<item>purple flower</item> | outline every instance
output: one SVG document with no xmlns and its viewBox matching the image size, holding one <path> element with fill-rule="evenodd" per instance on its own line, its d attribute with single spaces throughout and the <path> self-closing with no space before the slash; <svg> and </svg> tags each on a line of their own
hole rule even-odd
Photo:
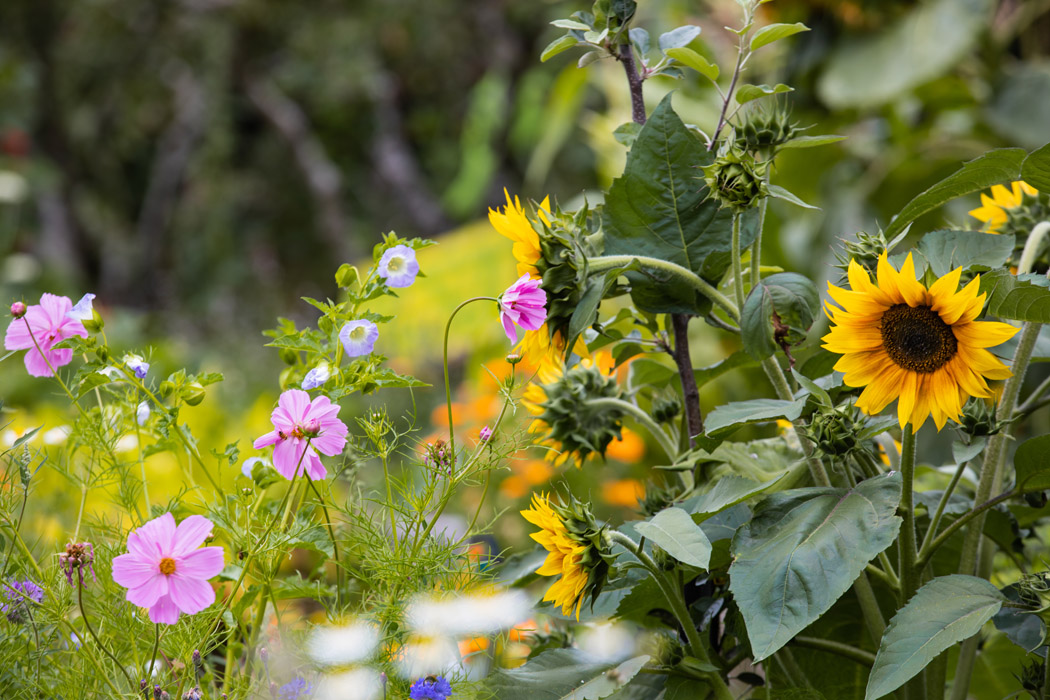
<svg viewBox="0 0 1050 700">
<path fill-rule="evenodd" d="M 392 288 L 404 288 L 412 285 L 419 271 L 419 267 L 414 249 L 404 245 L 397 245 L 385 251 L 378 264 L 378 275 L 385 279 L 388 286 Z"/>
<path fill-rule="evenodd" d="M 94 558 L 93 546 L 90 542 L 70 543 L 66 547 L 66 551 L 59 555 L 59 563 L 65 574 L 70 586 L 74 585 L 73 580 L 73 572 L 77 570 L 78 581 L 82 586 L 84 576 L 82 571 L 86 568 L 95 576 L 92 565 Z"/>
<path fill-rule="evenodd" d="M 526 330 L 537 330 L 546 322 L 546 311 L 545 307 L 547 300 L 546 294 L 541 288 L 541 279 L 530 279 L 526 273 L 513 284 L 504 292 L 499 301 L 501 322 L 508 337 L 512 343 L 517 341 L 516 333 L 514 329 L 514 323 Z"/>
<path fill-rule="evenodd" d="M 169 512 L 147 522 L 128 535 L 128 553 L 115 557 L 112 563 L 112 575 L 115 582 L 128 589 L 126 597 L 133 605 L 149 608 L 149 619 L 155 623 L 175 624 L 180 614 L 195 614 L 209 607 L 215 600 L 215 591 L 207 581 L 221 572 L 224 566 L 224 549 L 220 546 L 200 547 L 212 533 L 213 523 L 201 515 L 190 515 L 177 526 L 173 515 Z"/>
<path fill-rule="evenodd" d="M 69 298 L 46 293 L 41 296 L 41 304 L 29 306 L 22 318 L 13 319 L 7 329 L 4 345 L 6 350 L 27 350 L 24 361 L 28 373 L 35 377 L 52 377 L 52 369 L 71 363 L 73 350 L 69 348 L 52 350 L 54 345 L 72 336 L 87 337 L 88 333 L 80 321 L 67 317 L 73 305 Z"/>
<path fill-rule="evenodd" d="M 257 450 L 274 444 L 273 461 L 275 469 L 289 480 L 297 474 L 297 467 L 304 470 L 311 480 L 322 480 L 327 472 L 317 453 L 332 456 L 340 454 L 345 446 L 348 427 L 337 417 L 340 407 L 332 404 L 327 397 L 321 396 L 311 399 L 307 392 L 296 389 L 283 392 L 270 418 L 276 429 L 256 439 L 253 445 Z"/>
<path fill-rule="evenodd" d="M 341 327 L 339 337 L 348 357 L 356 357 L 370 354 L 373 350 L 374 346 L 379 334 L 377 326 L 369 320 L 350 320 Z"/>
<path fill-rule="evenodd" d="M 280 700 L 299 700 L 310 697 L 313 691 L 313 686 L 304 678 L 298 676 L 291 681 L 280 688 L 278 692 Z"/>
<path fill-rule="evenodd" d="M 315 389 L 324 385 L 330 377 L 330 369 L 327 362 L 323 362 L 308 372 L 304 378 L 301 385 L 302 389 L 307 390 Z"/>
<path fill-rule="evenodd" d="M 492 436 L 492 431 L 490 427 L 486 425 L 487 426 L 482 427 L 479 434 L 480 440 L 483 442 L 487 442 Z"/>
<path fill-rule="evenodd" d="M 2 587 L 6 602 L 0 603 L 0 614 L 5 614 L 8 620 L 14 623 L 24 622 L 30 603 L 37 604 L 41 603 L 43 599 L 43 589 L 27 578 L 26 580 L 5 583 Z"/>
<path fill-rule="evenodd" d="M 451 695 L 452 691 L 449 681 L 442 676 L 428 676 L 418 680 L 411 686 L 409 698 L 412 700 L 445 700 Z"/>
<path fill-rule="evenodd" d="M 144 379 L 147 375 L 150 365 L 144 361 L 142 357 L 134 354 L 124 355 L 123 360 L 128 369 L 130 369 L 138 379 Z"/>
</svg>

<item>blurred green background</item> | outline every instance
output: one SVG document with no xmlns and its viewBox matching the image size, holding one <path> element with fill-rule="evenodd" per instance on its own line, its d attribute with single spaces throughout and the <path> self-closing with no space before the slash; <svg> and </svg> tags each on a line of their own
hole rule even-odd
<svg viewBox="0 0 1050 700">
<path fill-rule="evenodd" d="M 448 312 L 467 295 L 499 293 L 514 277 L 510 245 L 485 222 L 486 209 L 504 204 L 503 189 L 529 199 L 553 195 L 564 205 L 596 200 L 622 168 L 626 151 L 611 133 L 631 117 L 622 66 L 605 59 L 578 70 L 572 51 L 540 64 L 542 47 L 562 33 L 548 22 L 588 8 L 585 2 L 522 0 L 316 0 L 305 4 L 267 0 L 6 0 L 0 4 L 0 299 L 36 301 L 43 290 L 76 297 L 93 290 L 114 347 L 150 347 L 157 378 L 180 366 L 223 372 L 227 377 L 190 421 L 216 446 L 262 433 L 282 365 L 261 334 L 279 314 L 309 325 L 317 315 L 299 296 L 325 297 L 337 293 L 332 275 L 341 262 L 367 260 L 382 231 L 435 238 L 444 244 L 420 253 L 425 278 L 385 312 L 398 314 L 378 348 L 400 369 L 440 385 L 439 337 Z M 786 100 L 800 125 L 849 137 L 829 147 L 783 153 L 772 177 L 821 211 L 772 202 L 764 261 L 825 279 L 838 274 L 830 266 L 838 239 L 883 224 L 911 197 L 970 158 L 998 146 L 1037 147 L 1050 140 L 1050 0 L 775 0 L 761 8 L 761 23 L 803 21 L 813 30 L 762 50 L 748 69 L 748 82 L 795 85 Z M 736 41 L 722 27 L 740 22 L 734 0 L 641 0 L 636 22 L 653 36 L 686 23 L 704 28 L 692 47 L 731 73 Z M 458 322 L 451 346 L 466 405 L 485 392 L 481 360 L 502 356 L 507 344 L 490 313 L 480 310 Z M 644 86 L 650 108 L 671 89 L 679 115 L 710 133 L 721 101 L 711 85 L 689 72 L 683 80 L 653 79 Z M 9 409 L 46 403 L 56 389 L 27 377 L 17 355 L 0 364 L 0 395 Z M 927 216 L 912 227 L 916 234 L 950 222 L 967 229 L 974 197 Z M 695 323 L 697 366 L 713 363 L 727 354 L 718 334 Z M 704 390 L 704 408 L 748 392 L 746 378 L 737 373 Z M 429 417 L 440 391 L 393 399 Z"/>
</svg>

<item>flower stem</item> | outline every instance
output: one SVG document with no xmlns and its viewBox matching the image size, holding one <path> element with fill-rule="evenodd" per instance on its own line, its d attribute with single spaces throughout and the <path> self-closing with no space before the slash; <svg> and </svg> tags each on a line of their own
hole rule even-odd
<svg viewBox="0 0 1050 700">
<path fill-rule="evenodd" d="M 839 642 L 827 639 L 804 636 L 799 635 L 790 642 L 797 646 L 829 652 L 854 661 L 869 668 L 874 665 L 875 655 L 870 652 Z"/>
<path fill-rule="evenodd" d="M 633 539 L 619 532 L 611 530 L 608 533 L 610 541 L 625 547 L 645 568 L 649 570 L 686 635 L 689 645 L 690 653 L 702 663 L 710 665 L 711 659 L 700 637 L 677 584 L 668 580 L 665 574 Z M 735 700 L 727 685 L 718 672 L 709 672 L 706 677 L 715 692 L 715 697 L 719 700 Z"/>
<path fill-rule="evenodd" d="M 342 570 L 339 563 L 339 555 L 338 546 L 333 527 L 325 501 L 322 495 L 313 480 L 306 474 L 308 485 L 313 491 L 317 498 L 322 510 L 333 547 L 333 558 L 335 565 L 337 580 L 337 607 L 342 609 Z"/>
<path fill-rule="evenodd" d="M 921 562 L 923 553 L 927 551 L 935 537 L 948 502 L 962 476 L 968 461 L 962 461 L 957 467 L 956 471 L 938 503 L 937 507 L 928 527 L 927 531 L 919 550 L 919 559 Z"/>
<path fill-rule="evenodd" d="M 742 274 L 742 267 L 740 238 L 741 214 L 738 212 L 734 212 L 732 222 L 731 249 L 732 265 L 734 281 L 734 291 L 737 308 L 742 311 L 745 302 Z"/>
<path fill-rule="evenodd" d="M 669 459 L 674 460 L 678 454 L 678 450 L 672 441 L 651 416 L 634 404 L 619 398 L 611 397 L 588 399 L 587 404 L 599 408 L 615 409 L 629 414 L 640 424 L 646 428 L 658 443 Z"/>
<path fill-rule="evenodd" d="M 499 304 L 498 298 L 481 296 L 468 299 L 460 303 L 452 312 L 445 326 L 443 342 L 443 367 L 445 387 L 449 435 L 449 447 L 454 465 L 456 459 L 454 435 L 453 415 L 449 374 L 448 351 L 448 341 L 452 322 L 460 310 L 471 303 L 477 301 L 491 301 Z"/>
<path fill-rule="evenodd" d="M 899 508 L 902 519 L 901 532 L 898 539 L 899 569 L 901 586 L 899 601 L 902 608 L 918 591 L 921 579 L 921 568 L 917 563 L 917 539 L 914 518 L 914 479 L 916 448 L 915 434 L 910 421 L 902 430 L 901 470 L 902 478 L 902 494 Z M 925 700 L 926 696 L 925 674 L 920 673 L 906 684 L 906 697 L 910 700 Z"/>
<path fill-rule="evenodd" d="M 710 300 L 724 311 L 734 321 L 739 321 L 739 310 L 733 302 L 714 287 L 689 269 L 672 262 L 653 257 L 634 255 L 604 255 L 588 258 L 588 274 L 594 274 L 637 262 L 644 272 L 656 272 L 671 276 L 686 284 Z"/>
<path fill-rule="evenodd" d="M 160 623 L 155 623 L 155 640 L 150 660 L 149 666 L 145 669 L 143 677 L 148 678 L 155 672 L 155 666 L 157 655 L 159 649 L 160 629 Z"/>
<path fill-rule="evenodd" d="M 697 385 L 690 354 L 688 327 L 691 318 L 689 314 L 671 313 L 670 317 L 674 335 L 674 345 L 672 355 L 678 370 L 683 396 L 683 402 L 686 419 L 685 426 L 688 431 L 686 442 L 691 449 L 694 445 L 694 437 L 704 432 L 703 418 L 700 407 L 699 391 Z M 713 313 L 708 318 L 716 318 Z"/>
<path fill-rule="evenodd" d="M 122 664 L 103 644 L 95 632 L 89 621 L 83 602 L 82 593 L 83 588 L 82 571 L 78 570 L 78 577 L 77 594 L 78 604 L 85 627 L 100 649 L 115 663 L 127 680 L 134 693 L 135 685 Z"/>
</svg>

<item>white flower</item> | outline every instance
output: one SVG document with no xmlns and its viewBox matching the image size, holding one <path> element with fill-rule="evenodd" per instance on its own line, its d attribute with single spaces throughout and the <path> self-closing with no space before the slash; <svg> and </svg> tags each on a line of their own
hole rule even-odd
<svg viewBox="0 0 1050 700">
<path fill-rule="evenodd" d="M 58 445 L 64 443 L 68 438 L 72 431 L 70 426 L 63 425 L 53 428 L 43 433 L 42 440 L 45 445 Z"/>
<path fill-rule="evenodd" d="M 324 677 L 320 682 L 315 697 L 319 700 L 376 700 L 382 696 L 383 690 L 383 682 L 378 672 L 370 668 L 357 668 L 346 672 Z"/>
<path fill-rule="evenodd" d="M 146 401 L 143 401 L 138 404 L 136 411 L 136 417 L 138 425 L 142 426 L 148 419 L 151 412 L 149 405 Z"/>
<path fill-rule="evenodd" d="M 378 644 L 378 631 L 374 625 L 358 622 L 339 627 L 316 627 L 307 641 L 307 654 L 316 662 L 323 665 L 341 665 L 360 662 L 369 659 Z"/>
<path fill-rule="evenodd" d="M 462 665 L 457 643 L 448 637 L 426 637 L 411 640 L 404 647 L 404 654 L 397 659 L 398 673 L 405 678 L 414 679 L 430 674 L 441 675 L 445 674 Z"/>
<path fill-rule="evenodd" d="M 636 632 L 627 625 L 608 622 L 591 626 L 579 635 L 578 642 L 579 648 L 595 659 L 605 662 L 621 660 L 635 653 L 636 645 Z"/>
<path fill-rule="evenodd" d="M 531 606 L 527 595 L 518 589 L 487 595 L 466 595 L 445 599 L 421 597 L 411 602 L 406 610 L 407 622 L 414 631 L 425 636 L 442 635 L 456 637 L 488 634 L 509 628 L 529 617 Z"/>
<path fill-rule="evenodd" d="M 89 321 L 93 319 L 93 299 L 97 296 L 91 292 L 83 296 L 72 308 L 66 315 L 69 318 L 80 321 Z"/>
</svg>

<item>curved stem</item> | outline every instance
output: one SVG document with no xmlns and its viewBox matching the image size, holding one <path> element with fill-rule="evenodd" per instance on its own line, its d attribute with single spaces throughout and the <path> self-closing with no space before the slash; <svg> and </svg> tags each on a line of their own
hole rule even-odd
<svg viewBox="0 0 1050 700">
<path fill-rule="evenodd" d="M 802 647 L 829 652 L 854 661 L 869 668 L 874 665 L 875 655 L 870 652 L 842 643 L 827 639 L 804 636 L 797 636 L 792 639 L 791 644 Z"/>
<path fill-rule="evenodd" d="M 95 632 L 91 625 L 84 606 L 82 597 L 83 583 L 81 577 L 82 572 L 77 570 L 78 579 L 77 594 L 78 604 L 85 627 L 98 646 L 117 666 L 128 682 L 134 693 L 135 685 L 122 664 L 103 644 Z"/>
<path fill-rule="evenodd" d="M 649 431 L 659 444 L 669 459 L 674 460 L 679 453 L 673 442 L 654 419 L 639 407 L 632 403 L 615 397 L 603 397 L 588 400 L 587 404 L 592 406 L 619 410 L 629 414 Z"/>
<path fill-rule="evenodd" d="M 1031 231 L 1025 245 L 1018 263 L 1018 274 L 1024 274 L 1030 272 L 1036 259 L 1042 248 L 1043 241 L 1050 232 L 1050 222 L 1044 221 L 1037 224 Z"/>
<path fill-rule="evenodd" d="M 592 274 L 627 265 L 633 262 L 637 262 L 643 270 L 647 270 L 669 274 L 688 285 L 720 307 L 733 321 L 739 321 L 739 311 L 736 305 L 713 286 L 687 268 L 672 262 L 646 256 L 630 255 L 605 255 L 588 258 L 588 273 Z"/>
<path fill-rule="evenodd" d="M 460 310 L 471 303 L 477 301 L 492 301 L 499 304 L 498 298 L 490 297 L 473 297 L 462 302 L 453 310 L 445 326 L 443 342 L 443 367 L 447 409 L 450 453 L 454 464 L 456 458 L 452 407 L 448 357 L 448 340 L 452 322 Z"/>
</svg>

